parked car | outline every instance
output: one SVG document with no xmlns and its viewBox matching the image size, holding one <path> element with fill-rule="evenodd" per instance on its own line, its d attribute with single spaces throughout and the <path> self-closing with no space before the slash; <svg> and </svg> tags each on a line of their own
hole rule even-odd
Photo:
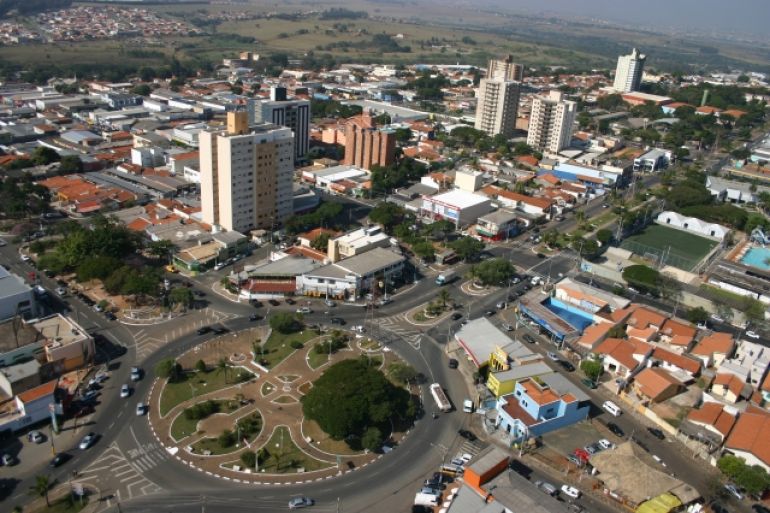
<svg viewBox="0 0 770 513">
<path fill-rule="evenodd" d="M 456 321 L 462 318 L 463 317 L 461 313 L 457 312 L 456 312 L 451 315 L 451 319 L 452 321 Z"/>
<path fill-rule="evenodd" d="M 549 351 L 547 354 L 548 358 L 552 360 L 553 361 L 560 361 L 560 358 L 558 354 Z"/>
<path fill-rule="evenodd" d="M 590 454 L 586 451 L 583 449 L 577 449 L 572 453 L 578 458 L 585 463 L 587 463 L 590 459 L 591 454 Z"/>
<path fill-rule="evenodd" d="M 263 317 L 257 314 L 251 314 L 249 318 L 250 321 L 258 321 L 262 319 Z"/>
<path fill-rule="evenodd" d="M 584 463 L 580 458 L 573 454 L 569 454 L 567 458 L 572 463 L 579 467 L 583 467 Z"/>
<path fill-rule="evenodd" d="M 566 484 L 562 485 L 561 490 L 564 494 L 575 499 L 579 498 L 581 494 L 581 492 L 576 488 L 575 487 Z"/>
<path fill-rule="evenodd" d="M 495 315 L 496 312 L 493 310 L 488 310 L 485 312 L 485 316 L 487 316 L 487 317 Z"/>
<path fill-rule="evenodd" d="M 728 483 L 724 487 L 726 491 L 727 491 L 734 497 L 738 500 L 743 500 L 744 496 L 741 492 L 738 487 L 733 484 Z"/>
<path fill-rule="evenodd" d="M 652 427 L 648 427 L 647 429 L 649 433 L 660 440 L 664 440 L 665 438 L 663 431 L 657 428 Z"/>
<path fill-rule="evenodd" d="M 537 342 L 532 336 L 528 334 L 524 334 L 522 337 L 525 342 L 532 344 L 537 344 Z"/>
<path fill-rule="evenodd" d="M 584 447 L 584 449 L 589 455 L 593 455 L 601 451 L 601 447 L 596 444 L 589 444 Z"/>
<path fill-rule="evenodd" d="M 507 305 L 506 306 L 506 302 L 502 301 L 496 303 L 496 308 L 500 310 L 505 309 Z"/>
<path fill-rule="evenodd" d="M 267 301 L 270 305 L 274 306 L 278 306 L 281 304 L 275 299 L 270 299 Z"/>
<path fill-rule="evenodd" d="M 100 392 L 98 392 L 94 390 L 87 390 L 81 397 L 83 402 L 89 402 L 95 400 L 99 393 Z"/>
<path fill-rule="evenodd" d="M 336 304 L 334 301 L 327 299 L 323 302 L 326 306 L 331 308 L 336 306 Z"/>
<path fill-rule="evenodd" d="M 97 435 L 94 432 L 90 432 L 82 438 L 78 446 L 79 450 L 86 450 L 92 446 L 95 443 Z"/>
<path fill-rule="evenodd" d="M 753 331 L 750 330 L 745 332 L 746 336 L 747 336 L 753 339 L 757 339 L 761 336 L 757 333 Z"/>
<path fill-rule="evenodd" d="M 597 443 L 603 450 L 607 450 L 615 447 L 615 444 L 606 439 L 600 439 Z"/>
<path fill-rule="evenodd" d="M 314 500 L 307 497 L 295 497 L 289 500 L 288 505 L 289 509 L 298 509 L 308 507 L 314 504 Z"/>
<path fill-rule="evenodd" d="M 760 504 L 756 503 L 751 506 L 752 511 L 755 513 L 770 513 L 770 508 L 764 506 Z"/>
<path fill-rule="evenodd" d="M 595 389 L 597 388 L 597 384 L 593 381 L 588 378 L 583 378 L 582 380 L 581 378 L 581 383 L 590 389 Z"/>
<path fill-rule="evenodd" d="M 347 323 L 346 322 L 343 318 L 339 317 L 332 317 L 331 319 L 331 323 L 337 325 L 344 325 Z"/>
<path fill-rule="evenodd" d="M 288 297 L 283 300 L 289 305 L 293 305 L 296 304 L 296 301 L 291 298 L 288 298 Z"/>
<path fill-rule="evenodd" d="M 515 459 L 511 459 L 509 464 L 509 468 L 526 479 L 530 479 L 532 473 L 532 469 L 520 461 Z"/>
<path fill-rule="evenodd" d="M 576 369 L 572 363 L 565 360 L 559 360 L 559 364 L 568 372 L 572 372 Z"/>
<path fill-rule="evenodd" d="M 38 444 L 42 443 L 44 441 L 44 437 L 42 433 L 41 432 L 37 430 L 33 430 L 28 433 L 28 441 Z"/>
<path fill-rule="evenodd" d="M 226 333 L 229 331 L 226 327 L 222 326 L 214 326 L 212 329 L 214 333 L 214 334 L 219 335 Z"/>
<path fill-rule="evenodd" d="M 108 311 L 104 313 L 105 317 L 106 318 L 111 321 L 116 321 L 117 319 L 117 318 L 114 313 Z"/>
<path fill-rule="evenodd" d="M 623 438 L 625 435 L 624 431 L 616 424 L 612 422 L 608 422 L 607 425 L 608 429 L 615 435 L 621 438 Z"/>
<path fill-rule="evenodd" d="M 130 395 L 130 387 L 126 384 L 125 384 L 121 386 L 120 395 L 121 398 L 128 398 Z"/>
<path fill-rule="evenodd" d="M 0 458 L 0 462 L 1 462 L 3 466 L 12 466 L 16 464 L 17 463 L 16 458 L 12 455 L 8 453 L 4 453 Z"/>
<path fill-rule="evenodd" d="M 710 317 L 711 320 L 717 323 L 723 323 L 725 322 L 724 319 L 716 314 L 711 314 Z"/>
<path fill-rule="evenodd" d="M 213 330 L 212 329 L 210 326 L 203 326 L 197 330 L 197 334 L 199 335 L 203 335 L 208 333 Z"/>
<path fill-rule="evenodd" d="M 463 429 L 459 430 L 458 429 L 458 434 L 462 437 L 472 442 L 476 440 L 478 438 L 473 433 L 467 430 Z"/>
<path fill-rule="evenodd" d="M 448 364 L 449 368 L 452 369 L 457 369 L 459 364 L 458 360 L 453 358 L 450 358 Z"/>
<path fill-rule="evenodd" d="M 501 326 L 502 329 L 509 332 L 512 331 L 513 331 L 513 326 L 507 323 L 502 323 Z"/>
<path fill-rule="evenodd" d="M 296 310 L 296 313 L 303 314 L 311 314 L 312 312 L 312 310 L 308 307 L 301 307 Z"/>
</svg>

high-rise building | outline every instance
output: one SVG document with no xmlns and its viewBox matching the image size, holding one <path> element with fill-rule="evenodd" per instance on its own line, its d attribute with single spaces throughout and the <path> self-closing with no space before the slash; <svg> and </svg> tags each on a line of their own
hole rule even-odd
<svg viewBox="0 0 770 513">
<path fill-rule="evenodd" d="M 363 169 L 370 170 L 373 165 L 388 166 L 395 162 L 395 152 L 396 140 L 394 131 L 377 128 L 369 112 L 365 112 L 360 115 L 349 119 L 345 127 L 345 153 L 343 163 L 347 165 L 353 165 Z"/>
<path fill-rule="evenodd" d="M 484 132 L 491 136 L 501 134 L 509 138 L 514 134 L 520 93 L 520 83 L 508 80 L 493 78 L 480 79 L 475 124 L 475 128 Z"/>
<path fill-rule="evenodd" d="M 494 59 L 490 60 L 487 69 L 486 78 L 507 80 L 520 82 L 523 80 L 524 68 L 523 64 L 513 63 L 513 55 L 509 55 L 504 59 Z"/>
<path fill-rule="evenodd" d="M 228 112 L 226 130 L 204 130 L 199 133 L 202 219 L 205 223 L 233 231 L 245 232 L 257 228 L 270 229 L 284 221 L 293 214 L 293 135 L 290 129 L 270 124 L 249 125 L 247 112 Z"/>
<path fill-rule="evenodd" d="M 288 99 L 285 87 L 272 87 L 270 100 L 250 99 L 247 104 L 248 120 L 249 124 L 268 123 L 290 128 L 294 134 L 294 141 L 295 161 L 302 160 L 307 154 L 309 150 L 311 109 L 309 100 L 299 99 Z"/>
<path fill-rule="evenodd" d="M 640 54 L 636 48 L 633 48 L 631 54 L 619 56 L 614 81 L 613 90 L 624 93 L 638 91 L 640 86 L 643 74 L 643 70 L 646 59 L 646 55 Z"/>
<path fill-rule="evenodd" d="M 574 101 L 565 100 L 562 92 L 554 90 L 546 97 L 536 97 L 533 101 L 530 117 L 527 140 L 527 144 L 536 150 L 557 153 L 570 145 L 576 113 L 577 105 Z"/>
</svg>

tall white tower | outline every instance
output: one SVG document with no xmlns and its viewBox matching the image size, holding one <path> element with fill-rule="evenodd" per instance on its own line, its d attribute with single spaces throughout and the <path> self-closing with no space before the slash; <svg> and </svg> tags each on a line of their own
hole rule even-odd
<svg viewBox="0 0 770 513">
<path fill-rule="evenodd" d="M 638 91 L 642 78 L 644 65 L 646 60 L 646 55 L 641 54 L 635 47 L 629 55 L 619 55 L 613 87 L 616 91 L 623 93 Z"/>
</svg>

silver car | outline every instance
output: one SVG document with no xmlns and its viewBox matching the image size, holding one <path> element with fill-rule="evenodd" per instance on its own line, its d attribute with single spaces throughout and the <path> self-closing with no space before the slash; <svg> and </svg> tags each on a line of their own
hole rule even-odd
<svg viewBox="0 0 770 513">
<path fill-rule="evenodd" d="M 288 505 L 289 509 L 299 509 L 311 506 L 314 504 L 314 500 L 307 497 L 295 497 L 289 500 Z"/>
</svg>

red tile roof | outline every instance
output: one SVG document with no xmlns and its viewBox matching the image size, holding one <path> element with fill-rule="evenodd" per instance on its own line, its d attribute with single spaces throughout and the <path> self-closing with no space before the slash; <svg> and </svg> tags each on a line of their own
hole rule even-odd
<svg viewBox="0 0 770 513">
<path fill-rule="evenodd" d="M 718 373 L 712 385 L 721 385 L 731 391 L 736 397 L 740 397 L 742 394 L 746 384 L 743 380 L 734 374 L 730 373 Z"/>
<path fill-rule="evenodd" d="M 697 374 L 701 368 L 701 361 L 690 357 L 672 352 L 659 347 L 655 348 L 651 356 L 654 359 L 665 362 L 682 369 L 692 374 Z"/>
<path fill-rule="evenodd" d="M 726 412 L 721 404 L 712 402 L 708 402 L 703 404 L 700 409 L 693 410 L 685 417 L 690 421 L 713 426 L 725 437 L 729 433 L 736 421 L 736 416 Z"/>
<path fill-rule="evenodd" d="M 662 327 L 668 317 L 647 307 L 637 305 L 634 309 L 627 322 L 627 324 L 638 329 L 645 329 L 651 325 L 659 329 Z"/>
<path fill-rule="evenodd" d="M 725 447 L 729 449 L 743 451 L 751 453 L 766 465 L 770 466 L 770 434 L 770 416 L 753 413 L 747 411 L 739 417 L 725 443 Z"/>
<path fill-rule="evenodd" d="M 691 350 L 691 354 L 705 356 L 710 356 L 716 353 L 723 354 L 727 354 L 731 352 L 735 344 L 732 334 L 721 332 L 715 332 L 700 340 L 695 347 Z"/>
<path fill-rule="evenodd" d="M 652 367 L 644 369 L 635 376 L 634 380 L 638 387 L 641 393 L 653 400 L 657 398 L 672 387 L 681 388 L 681 383 L 670 375 L 667 371 L 659 368 Z"/>
<path fill-rule="evenodd" d="M 517 400 L 513 395 L 505 396 L 506 403 L 503 407 L 503 410 L 512 418 L 517 419 L 526 425 L 531 426 L 536 424 L 537 420 L 530 415 L 519 405 Z"/>
<path fill-rule="evenodd" d="M 480 191 L 491 197 L 502 197 L 514 201 L 528 204 L 544 210 L 552 206 L 554 202 L 550 199 L 527 196 L 525 195 L 505 190 L 495 186 L 487 186 Z"/>
<path fill-rule="evenodd" d="M 28 403 L 54 393 L 55 389 L 57 388 L 58 380 L 53 380 L 26 391 L 17 395 L 17 398 L 23 402 L 21 403 Z"/>
</svg>

